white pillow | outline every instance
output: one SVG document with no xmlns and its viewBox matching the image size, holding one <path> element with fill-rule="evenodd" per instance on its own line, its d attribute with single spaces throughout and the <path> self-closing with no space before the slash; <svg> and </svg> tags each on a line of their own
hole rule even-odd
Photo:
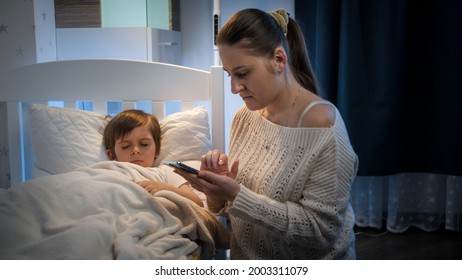
<svg viewBox="0 0 462 280">
<path fill-rule="evenodd" d="M 161 149 L 159 157 L 155 161 L 154 165 L 157 166 L 165 159 L 182 161 L 191 160 L 199 160 L 201 156 L 211 149 L 212 145 L 211 141 L 208 115 L 205 107 L 195 107 L 193 109 L 172 114 L 166 117 L 160 121 L 161 129 Z"/>
<path fill-rule="evenodd" d="M 102 140 L 102 133 L 107 122 L 104 115 L 87 111 L 64 108 L 51 107 L 41 104 L 31 104 L 29 111 L 29 121 L 31 145 L 36 160 L 35 165 L 40 170 L 45 171 L 51 174 L 57 174 L 69 171 L 79 167 L 86 166 L 105 159 L 105 150 Z"/>
<path fill-rule="evenodd" d="M 50 174 L 57 174 L 67 172 L 79 167 L 86 166 L 100 161 L 107 160 L 105 153 L 105 148 L 102 142 L 104 128 L 107 123 L 106 116 L 98 113 L 75 109 L 52 107 L 41 104 L 32 104 L 30 108 L 29 121 L 31 145 L 36 160 L 35 168 Z M 161 153 L 155 163 L 155 167 L 164 159 L 172 159 L 181 161 L 188 160 L 197 160 L 212 147 L 210 136 L 210 132 L 207 112 L 204 107 L 197 107 L 190 110 L 176 113 L 166 117 L 160 121 L 162 132 L 162 138 Z M 35 174 L 44 174 L 39 172 Z"/>
</svg>

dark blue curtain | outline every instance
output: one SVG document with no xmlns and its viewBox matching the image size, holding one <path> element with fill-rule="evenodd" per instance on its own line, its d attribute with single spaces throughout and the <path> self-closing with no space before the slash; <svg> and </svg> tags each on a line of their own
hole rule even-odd
<svg viewBox="0 0 462 280">
<path fill-rule="evenodd" d="M 295 0 L 296 19 L 301 22 L 312 62 L 320 84 L 321 95 L 337 105 L 347 125 L 352 143 L 360 159 L 359 175 L 375 176 L 409 172 L 427 172 L 462 176 L 462 1 L 354 0 Z"/>
</svg>

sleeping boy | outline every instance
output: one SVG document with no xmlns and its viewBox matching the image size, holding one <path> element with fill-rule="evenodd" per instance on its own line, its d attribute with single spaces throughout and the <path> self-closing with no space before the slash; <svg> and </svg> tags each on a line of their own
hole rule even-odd
<svg viewBox="0 0 462 280">
<path fill-rule="evenodd" d="M 153 167 L 155 159 L 159 156 L 161 144 L 161 128 L 158 120 L 154 115 L 146 113 L 140 110 L 132 109 L 123 111 L 110 120 L 105 128 L 103 135 L 103 139 L 106 149 L 106 154 L 109 160 L 113 160 L 121 162 L 128 162 L 145 167 Z M 140 181 L 136 183 L 152 194 L 162 190 L 169 190 L 185 197 L 191 200 L 200 206 L 203 206 L 203 202 L 184 179 L 180 176 L 174 173 L 170 167 L 164 167 L 162 164 L 159 168 L 164 169 L 166 176 L 166 182 L 156 181 Z"/>
</svg>

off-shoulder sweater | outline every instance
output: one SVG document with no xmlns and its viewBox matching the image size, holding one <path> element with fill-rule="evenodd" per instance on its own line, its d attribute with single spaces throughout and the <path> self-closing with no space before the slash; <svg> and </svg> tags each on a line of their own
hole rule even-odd
<svg viewBox="0 0 462 280">
<path fill-rule="evenodd" d="M 349 202 L 351 185 L 356 175 L 358 164 L 358 159 L 350 143 L 345 125 L 337 108 L 334 125 L 328 128 L 293 128 L 276 125 L 265 119 L 256 111 L 250 111 L 244 105 L 237 113 L 233 121 L 230 137 L 230 163 L 239 159 L 239 170 L 237 178 L 241 188 L 234 201 L 227 204 L 225 211 L 229 216 L 232 228 L 231 259 L 355 259 L 354 212 Z"/>
</svg>

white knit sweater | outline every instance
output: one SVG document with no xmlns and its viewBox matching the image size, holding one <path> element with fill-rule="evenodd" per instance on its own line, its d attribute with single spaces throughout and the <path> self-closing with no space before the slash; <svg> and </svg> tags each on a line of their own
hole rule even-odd
<svg viewBox="0 0 462 280">
<path fill-rule="evenodd" d="M 235 116 L 230 137 L 230 163 L 239 159 L 239 172 L 237 180 L 241 185 L 241 189 L 233 202 L 228 204 L 226 211 L 230 217 L 233 235 L 231 242 L 231 259 L 355 259 L 354 214 L 349 202 L 351 185 L 356 175 L 358 159 L 351 146 L 344 123 L 337 109 L 335 124 L 329 128 L 290 128 L 276 125 L 263 118 L 258 112 L 253 112 L 243 106 Z"/>
</svg>

